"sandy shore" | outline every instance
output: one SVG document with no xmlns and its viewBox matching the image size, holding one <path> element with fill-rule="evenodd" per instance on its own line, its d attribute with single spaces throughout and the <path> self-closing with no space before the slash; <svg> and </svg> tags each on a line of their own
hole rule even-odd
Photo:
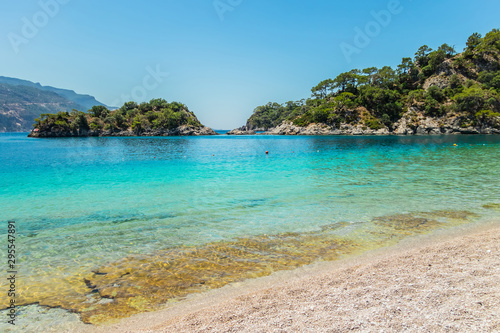
<svg viewBox="0 0 500 333">
<path fill-rule="evenodd" d="M 126 319 L 117 324 L 90 330 L 101 332 L 341 332 L 350 331 L 373 332 L 396 332 L 407 331 L 430 332 L 500 332 L 500 223 L 496 222 L 479 228 L 449 232 L 407 240 L 392 248 L 379 250 L 357 257 L 335 262 L 318 264 L 287 272 L 280 272 L 271 276 L 229 286 L 199 295 L 195 295 L 162 311 L 137 315 Z"/>
</svg>

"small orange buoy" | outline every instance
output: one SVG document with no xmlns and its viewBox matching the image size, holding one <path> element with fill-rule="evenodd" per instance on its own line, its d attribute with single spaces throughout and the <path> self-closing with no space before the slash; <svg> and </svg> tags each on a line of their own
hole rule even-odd
<svg viewBox="0 0 500 333">
<path fill-rule="evenodd" d="M 266 155 L 270 154 L 268 153 L 270 152 L 266 151 Z"/>
<path fill-rule="evenodd" d="M 457 146 L 457 144 L 454 144 L 454 146 Z"/>
</svg>

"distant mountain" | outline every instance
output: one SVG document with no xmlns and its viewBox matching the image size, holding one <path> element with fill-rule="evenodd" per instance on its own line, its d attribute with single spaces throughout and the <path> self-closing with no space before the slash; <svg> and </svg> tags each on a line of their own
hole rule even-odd
<svg viewBox="0 0 500 333">
<path fill-rule="evenodd" d="M 84 107 L 85 109 L 80 111 L 85 111 L 97 105 L 102 105 L 107 107 L 106 105 L 96 100 L 94 96 L 78 94 L 72 90 L 56 88 L 51 86 L 43 86 L 39 83 L 35 83 L 27 80 L 23 80 L 15 78 L 6 77 L 0 76 L 0 83 L 3 83 L 18 86 L 26 86 L 36 88 L 45 91 L 53 92 L 75 103 Z"/>
<path fill-rule="evenodd" d="M 96 105 L 105 105 L 96 100 L 93 96 L 78 94 L 72 90 L 62 89 L 42 85 L 25 80 L 0 76 L 0 132 L 23 132 L 31 130 L 36 118 L 45 113 L 56 113 L 60 111 L 70 111 L 74 109 L 81 111 L 86 111 Z"/>
<path fill-rule="evenodd" d="M 44 91 L 33 87 L 18 85 L 18 86 L 0 83 L 0 132 L 25 132 L 31 130 L 36 118 L 45 113 L 54 113 L 60 111 L 71 111 L 72 109 L 85 110 L 86 108 L 55 93 L 56 92 Z"/>
</svg>

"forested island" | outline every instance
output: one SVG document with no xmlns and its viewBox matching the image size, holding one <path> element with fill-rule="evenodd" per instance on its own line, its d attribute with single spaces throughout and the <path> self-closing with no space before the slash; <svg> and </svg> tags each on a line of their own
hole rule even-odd
<svg viewBox="0 0 500 333">
<path fill-rule="evenodd" d="M 453 47 L 445 43 L 434 50 L 426 45 L 420 47 L 413 57 L 404 58 L 396 70 L 390 67 L 357 69 L 342 73 L 335 78 L 322 81 L 312 89 L 312 97 L 305 100 L 287 102 L 283 104 L 271 103 L 257 107 L 247 122 L 246 126 L 232 131 L 228 134 L 253 134 L 257 131 L 265 131 L 269 134 L 308 135 L 325 134 L 441 134 L 462 133 L 466 134 L 493 133 L 500 134 L 500 30 L 494 29 L 483 37 L 478 33 L 473 34 L 467 39 L 466 48 L 458 55 Z"/>
<path fill-rule="evenodd" d="M 134 102 L 128 102 L 118 109 L 112 111 L 101 105 L 92 107 L 87 113 L 75 110 L 68 112 L 59 112 L 55 114 L 43 114 L 35 120 L 34 128 L 28 136 L 33 137 L 75 137 L 98 136 L 152 136 L 217 135 L 213 130 L 202 125 L 193 112 L 189 111 L 186 105 L 176 102 L 168 102 L 163 99 L 154 99 L 149 102 L 138 104 Z"/>
</svg>

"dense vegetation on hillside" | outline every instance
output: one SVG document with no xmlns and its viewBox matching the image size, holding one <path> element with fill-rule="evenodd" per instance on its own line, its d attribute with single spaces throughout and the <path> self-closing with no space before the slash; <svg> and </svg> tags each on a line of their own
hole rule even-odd
<svg viewBox="0 0 500 333">
<path fill-rule="evenodd" d="M 390 67 L 357 69 L 342 73 L 335 78 L 322 81 L 312 89 L 312 95 L 309 99 L 281 104 L 271 103 L 257 107 L 247 123 L 247 129 L 263 128 L 268 129 L 279 125 L 286 120 L 292 121 L 296 126 L 306 126 L 312 123 L 323 123 L 337 127 L 342 123 L 362 125 L 372 129 L 379 129 L 386 126 L 390 129 L 395 122 L 399 120 L 408 109 L 412 107 L 427 116 L 436 118 L 453 116 L 460 117 L 460 127 L 477 126 L 487 126 L 500 127 L 500 30 L 494 29 L 483 37 L 476 32 L 470 36 L 462 53 L 457 54 L 453 47 L 443 43 L 436 51 L 425 45 L 420 47 L 413 58 L 403 58 L 401 64 L 395 69 Z"/>
<path fill-rule="evenodd" d="M 0 131 L 11 132 L 26 131 L 30 130 L 35 119 L 43 113 L 55 112 L 63 110 L 69 111 L 76 108 L 81 109 L 81 106 L 53 92 L 45 91 L 33 87 L 18 85 L 13 85 L 0 83 Z"/>
<path fill-rule="evenodd" d="M 100 132 L 104 131 L 111 132 L 130 131 L 136 134 L 158 130 L 171 130 L 183 125 L 188 125 L 194 127 L 201 127 L 203 126 L 192 112 L 183 104 L 176 102 L 169 103 L 163 99 L 154 99 L 149 102 L 138 104 L 134 102 L 127 102 L 119 109 L 112 111 L 103 106 L 94 106 L 87 113 L 74 110 L 70 112 L 60 112 L 56 114 L 42 114 L 40 118 L 37 118 L 34 127 L 39 131 L 49 133 L 75 133 Z"/>
</svg>

